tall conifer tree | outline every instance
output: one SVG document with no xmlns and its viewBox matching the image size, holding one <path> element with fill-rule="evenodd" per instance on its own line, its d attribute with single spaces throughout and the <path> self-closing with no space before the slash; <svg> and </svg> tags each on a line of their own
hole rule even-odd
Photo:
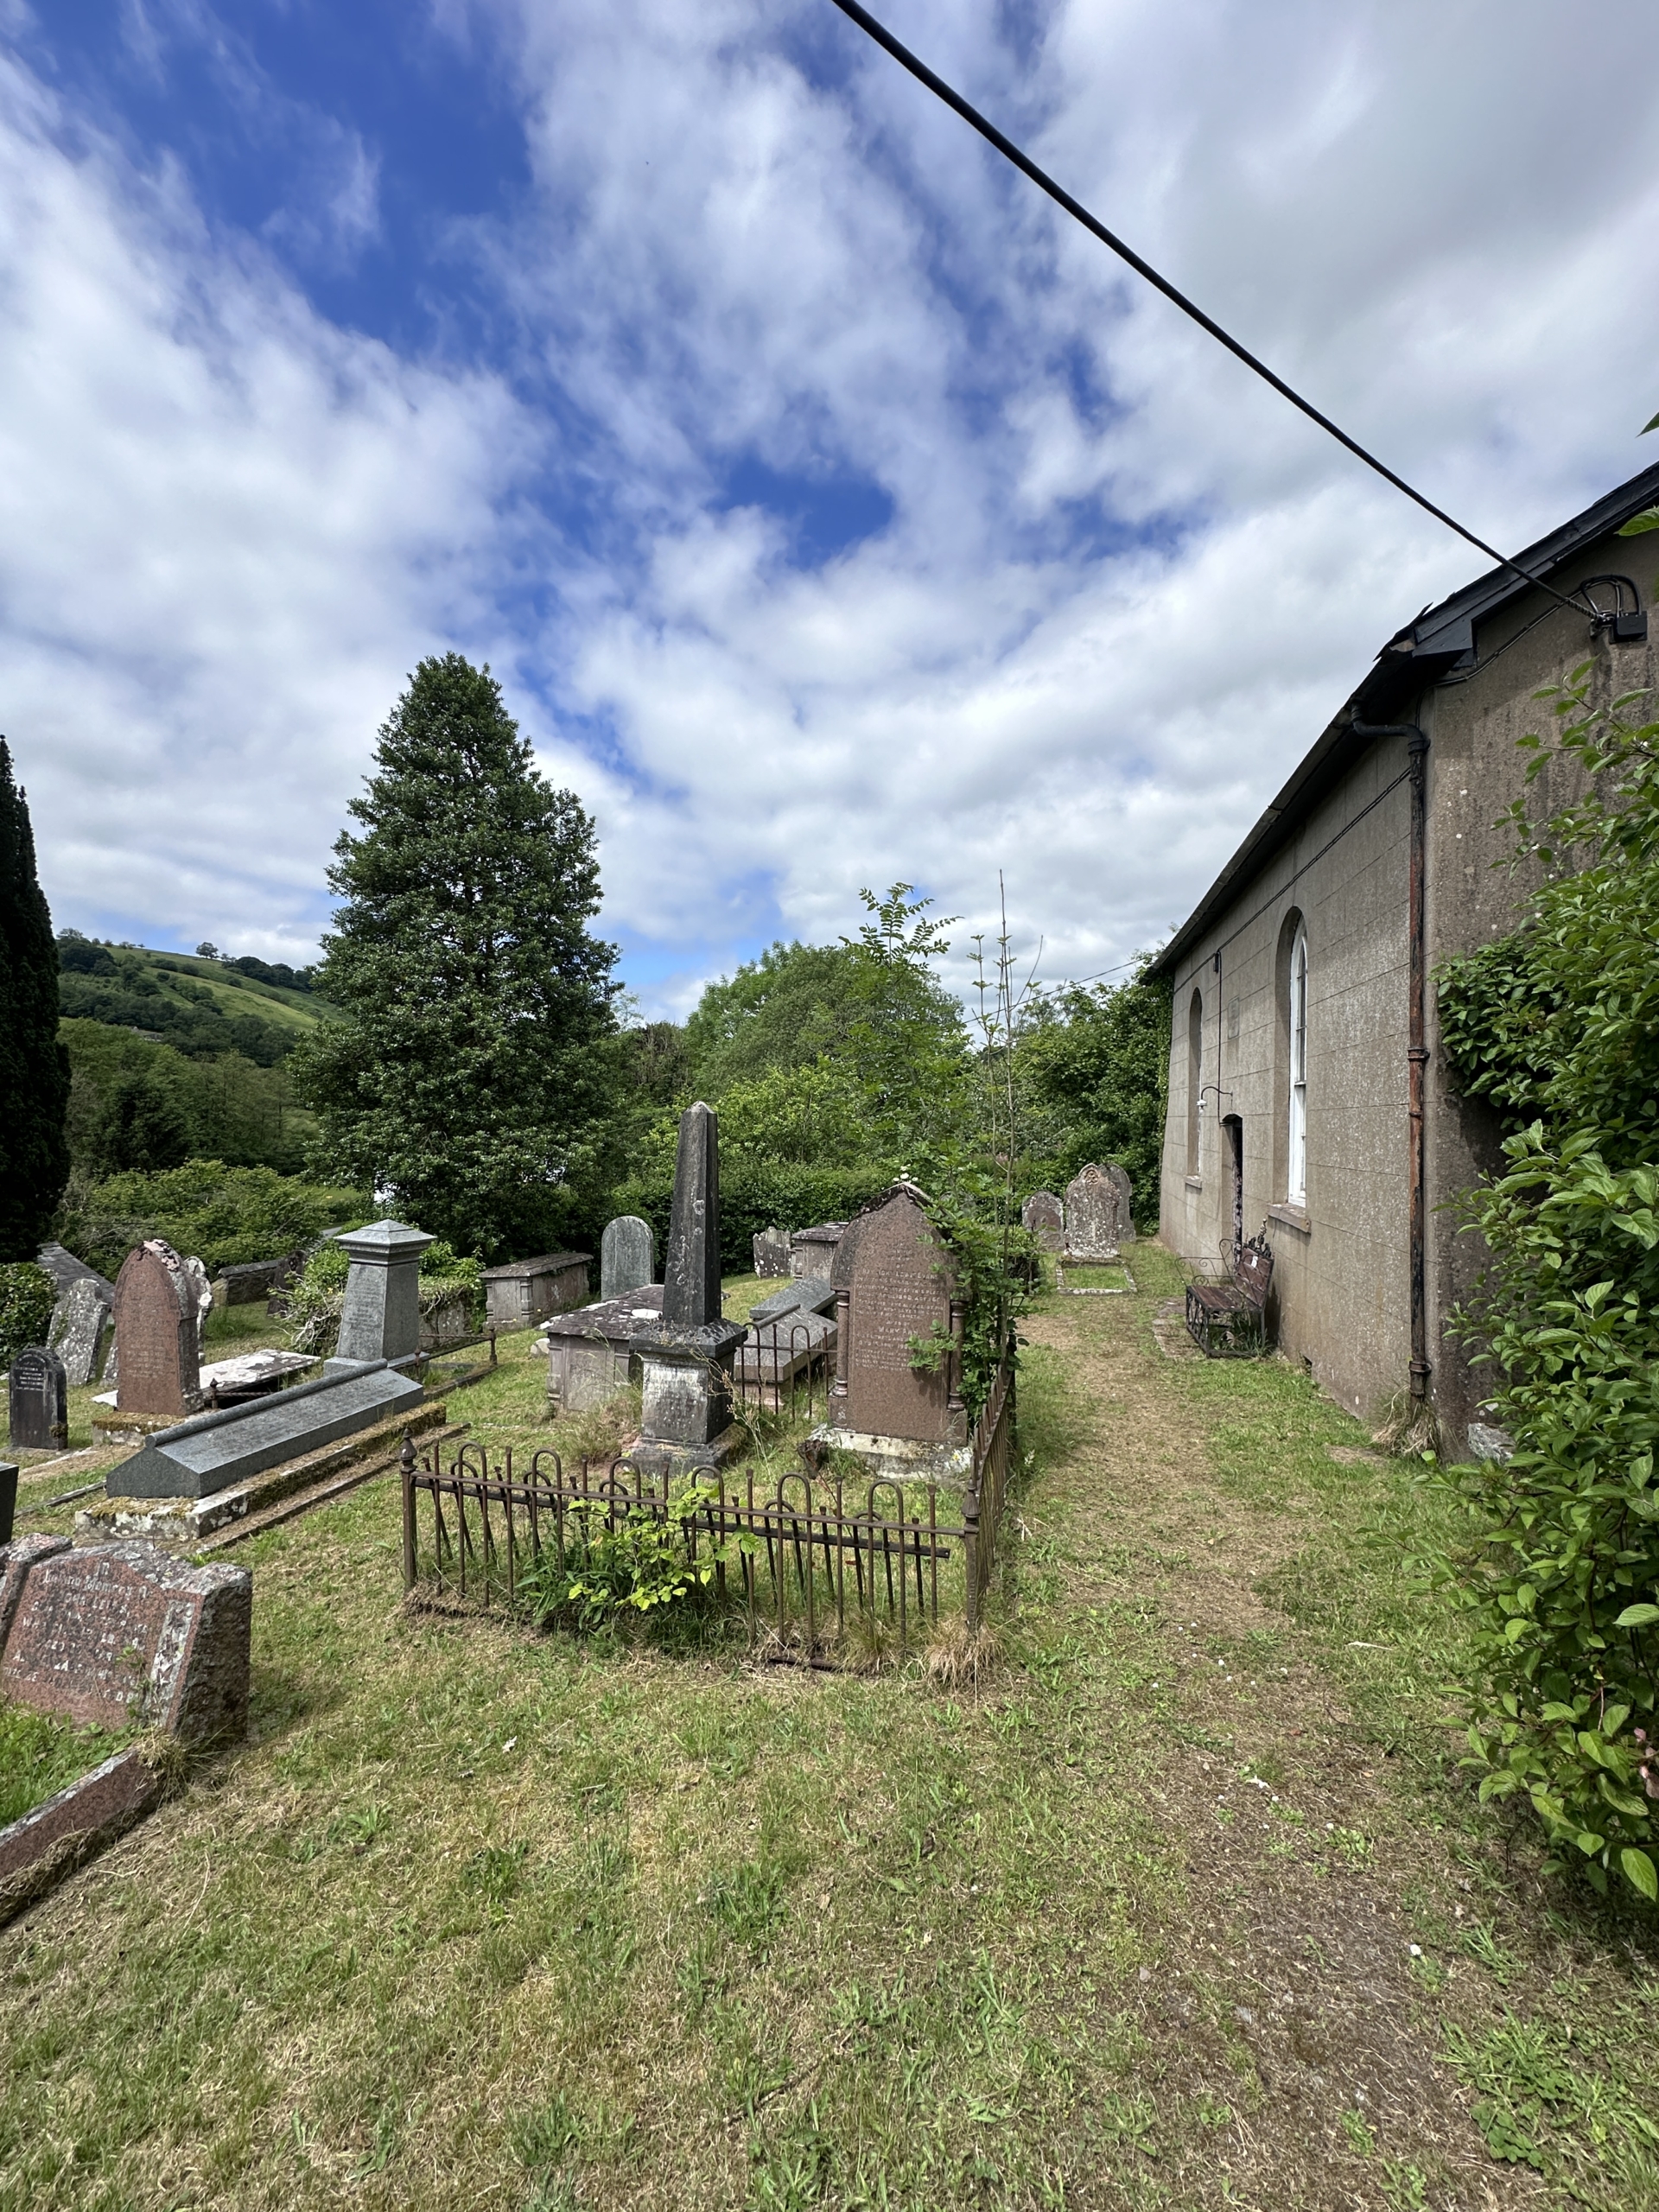
<svg viewBox="0 0 1659 2212">
<path fill-rule="evenodd" d="M 539 773 L 490 673 L 453 653 L 422 661 L 380 734 L 374 774 L 349 809 L 362 831 L 341 833 L 328 882 L 340 900 L 315 988 L 337 1010 L 289 1063 L 322 1121 L 329 1168 L 387 1192 L 404 1215 L 467 1251 L 520 1256 L 575 1224 L 601 1166 L 621 1076 L 610 976 L 616 952 L 587 929 L 601 902 L 594 825 L 572 791 L 555 790 Z"/>
<path fill-rule="evenodd" d="M 14 781 L 10 749 L 0 737 L 0 1262 L 32 1261 L 45 1239 L 67 1180 L 71 1160 L 65 1129 L 70 1085 L 69 1058 L 59 1040 L 58 957 L 48 908 L 38 882 L 33 836 L 25 796 Z"/>
</svg>

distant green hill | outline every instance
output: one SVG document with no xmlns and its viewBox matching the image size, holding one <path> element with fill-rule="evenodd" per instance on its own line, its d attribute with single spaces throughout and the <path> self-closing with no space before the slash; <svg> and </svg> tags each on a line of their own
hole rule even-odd
<svg viewBox="0 0 1659 2212">
<path fill-rule="evenodd" d="M 235 1052 L 264 1068 L 276 1065 L 330 1009 L 308 989 L 264 978 L 292 972 L 250 960 L 246 966 L 264 972 L 251 975 L 226 963 L 67 936 L 59 939 L 61 1010 L 67 1019 L 92 1021 L 162 1041 L 187 1058 L 200 1060 Z"/>
</svg>

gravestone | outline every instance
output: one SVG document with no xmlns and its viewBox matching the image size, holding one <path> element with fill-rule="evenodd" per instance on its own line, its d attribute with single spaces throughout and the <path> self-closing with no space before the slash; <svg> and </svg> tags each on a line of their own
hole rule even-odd
<svg viewBox="0 0 1659 2212">
<path fill-rule="evenodd" d="M 16 1463 L 0 1463 L 0 1548 L 9 1546 L 12 1541 L 16 1513 L 17 1489 L 20 1469 Z"/>
<path fill-rule="evenodd" d="M 653 1283 L 655 1277 L 655 1249 L 653 1234 L 648 1224 L 638 1217 L 626 1216 L 613 1218 L 603 1230 L 601 1249 L 601 1301 L 622 1297 L 632 1290 Z"/>
<path fill-rule="evenodd" d="M 68 1388 L 82 1388 L 100 1377 L 113 1327 L 112 1299 L 105 1295 L 101 1279 L 89 1274 L 73 1281 L 55 1307 L 48 1336 L 48 1346 L 62 1360 Z"/>
<path fill-rule="evenodd" d="M 1025 1203 L 1021 1211 L 1022 1226 L 1033 1235 L 1041 1251 L 1058 1254 L 1064 1247 L 1065 1213 L 1062 1200 L 1053 1193 L 1044 1191 L 1033 1194 Z"/>
<path fill-rule="evenodd" d="M 10 1373 L 10 1440 L 14 1447 L 62 1451 L 67 1445 L 67 1390 L 64 1363 L 44 1347 L 26 1347 L 14 1357 Z"/>
<path fill-rule="evenodd" d="M 65 1539 L 37 1535 L 0 1552 L 0 1691 L 6 1698 L 81 1725 L 118 1729 L 144 1723 L 196 1744 L 242 1736 L 247 1728 L 252 1580 L 247 1569 L 222 1565 L 193 1567 L 150 1544 L 137 1541 L 72 1548 Z"/>
<path fill-rule="evenodd" d="M 632 1344 L 641 1326 L 660 1319 L 664 1287 L 646 1283 L 620 1295 L 554 1318 L 542 1332 L 549 1358 L 548 1396 L 550 1408 L 560 1413 L 582 1411 L 607 1402 L 627 1384 L 637 1368 Z"/>
<path fill-rule="evenodd" d="M 632 1344 L 643 1371 L 641 1437 L 629 1456 L 652 1473 L 679 1467 L 717 1465 L 741 1440 L 731 1421 L 731 1375 L 734 1353 L 746 1334 L 742 1325 L 721 1319 L 719 1222 L 718 1124 L 713 1109 L 697 1101 L 681 1116 L 661 1321 L 636 1333 Z"/>
<path fill-rule="evenodd" d="M 581 1306 L 588 1300 L 590 1253 L 566 1250 L 504 1264 L 483 1271 L 486 1323 L 492 1327 L 511 1330 L 531 1326 L 558 1312 Z"/>
<path fill-rule="evenodd" d="M 902 1182 L 860 1217 L 849 1279 L 837 1292 L 837 1373 L 831 1394 L 830 1427 L 872 1440 L 893 1439 L 931 1446 L 960 1446 L 967 1438 L 966 1408 L 960 1392 L 961 1305 L 957 1301 L 952 1256 L 930 1220 L 915 1186 Z M 917 1365 L 914 1339 L 937 1341 L 942 1335 L 955 1344 L 931 1369 Z"/>
<path fill-rule="evenodd" d="M 1085 1166 L 1066 1187 L 1065 1211 L 1065 1257 L 1071 1262 L 1088 1263 L 1108 1261 L 1118 1255 L 1121 1231 L 1121 1200 L 1117 1184 L 1103 1168 L 1093 1164 Z"/>
<path fill-rule="evenodd" d="M 788 1233 L 773 1225 L 755 1236 L 752 1240 L 754 1271 L 761 1278 L 788 1277 L 791 1272 L 791 1240 Z"/>
<path fill-rule="evenodd" d="M 207 1317 L 213 1306 L 213 1294 L 204 1262 L 198 1255 L 182 1257 L 180 1262 L 184 1283 L 183 1296 L 194 1318 L 198 1351 L 199 1355 Z"/>
<path fill-rule="evenodd" d="M 205 1414 L 149 1437 L 142 1448 L 111 1468 L 104 1481 L 109 1497 L 203 1497 L 423 1405 L 425 1393 L 414 1378 L 382 1361 L 368 1365 L 336 1360 L 325 1363 L 322 1377 Z"/>
<path fill-rule="evenodd" d="M 362 1362 L 407 1360 L 421 1349 L 419 1259 L 435 1239 L 419 1230 L 386 1218 L 336 1238 L 350 1262 L 337 1347 L 338 1358 Z"/>
<path fill-rule="evenodd" d="M 1133 1192 L 1131 1181 L 1127 1172 L 1118 1162 L 1108 1163 L 1107 1172 L 1117 1187 L 1120 1205 L 1119 1216 L 1119 1242 L 1124 1246 L 1136 1241 L 1132 1212 Z"/>
<path fill-rule="evenodd" d="M 130 1252 L 117 1280 L 114 1307 L 118 1372 L 117 1405 L 121 1413 L 180 1418 L 199 1403 L 199 1331 L 195 1286 L 177 1254 L 162 1240 L 150 1240 Z"/>
<path fill-rule="evenodd" d="M 790 1274 L 795 1277 L 814 1276 L 830 1280 L 836 1251 L 848 1224 L 832 1221 L 795 1232 L 791 1238 Z"/>
</svg>

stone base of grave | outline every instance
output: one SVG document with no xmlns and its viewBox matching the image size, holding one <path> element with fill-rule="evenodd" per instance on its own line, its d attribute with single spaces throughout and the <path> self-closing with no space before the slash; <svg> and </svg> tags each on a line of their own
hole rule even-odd
<svg viewBox="0 0 1659 2212">
<path fill-rule="evenodd" d="M 826 1423 L 812 1430 L 801 1446 L 803 1457 L 815 1468 L 823 1466 L 832 1452 L 849 1452 L 862 1461 L 873 1478 L 928 1481 L 958 1490 L 966 1489 L 972 1475 L 971 1446 L 858 1432 Z"/>
<path fill-rule="evenodd" d="M 191 1414 L 151 1415 L 122 1412 L 114 1408 L 93 1415 L 92 1426 L 95 1445 L 141 1446 L 151 1437 L 179 1425 L 181 1421 L 192 1417 Z"/>
<path fill-rule="evenodd" d="M 161 1801 L 162 1780 L 136 1750 L 128 1749 L 113 1756 L 0 1832 L 0 1923 L 4 1923 L 138 1821 Z"/>
<path fill-rule="evenodd" d="M 194 1552 L 211 1538 L 216 1549 L 241 1532 L 243 1523 L 257 1520 L 264 1527 L 283 1516 L 272 1510 L 326 1484 L 331 1497 L 355 1485 L 399 1450 L 404 1434 L 417 1436 L 446 1425 L 446 1406 L 435 1401 L 200 1498 L 183 1497 L 153 1498 L 110 1495 L 77 1513 L 73 1528 L 77 1544 L 143 1539 L 175 1551 Z"/>
<path fill-rule="evenodd" d="M 731 1421 L 732 1367 L 735 1351 L 747 1333 L 742 1325 L 721 1320 L 694 1327 L 663 1323 L 639 1331 L 630 1347 L 640 1361 L 642 1374 L 642 1421 L 640 1435 L 627 1456 L 645 1472 L 662 1474 L 719 1467 L 740 1451 L 745 1438 Z"/>
</svg>

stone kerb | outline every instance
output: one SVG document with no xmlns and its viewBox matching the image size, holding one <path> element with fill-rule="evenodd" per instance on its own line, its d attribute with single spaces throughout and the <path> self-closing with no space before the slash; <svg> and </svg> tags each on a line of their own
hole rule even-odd
<svg viewBox="0 0 1659 2212">
<path fill-rule="evenodd" d="M 361 1362 L 410 1359 L 421 1349 L 419 1260 L 435 1239 L 418 1229 L 387 1218 L 337 1238 L 350 1262 L 336 1353 L 339 1358 Z"/>
</svg>

